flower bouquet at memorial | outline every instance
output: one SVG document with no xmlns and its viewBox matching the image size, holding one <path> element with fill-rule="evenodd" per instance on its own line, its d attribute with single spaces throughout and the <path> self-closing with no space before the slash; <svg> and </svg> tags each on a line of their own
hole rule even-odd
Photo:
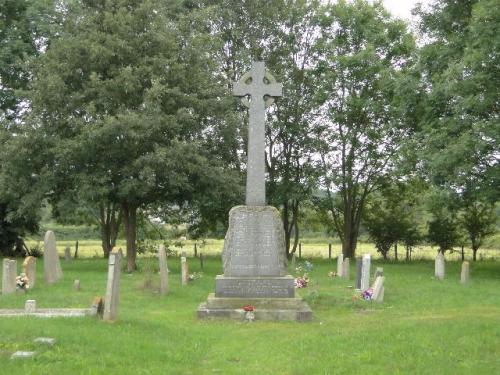
<svg viewBox="0 0 500 375">
<path fill-rule="evenodd" d="M 327 274 L 329 275 L 327 276 L 332 278 L 337 276 L 337 273 L 335 271 L 331 271 Z"/>
<path fill-rule="evenodd" d="M 20 275 L 16 277 L 16 286 L 18 290 L 22 290 L 24 291 L 28 289 L 29 289 L 29 280 L 25 273 L 21 273 Z"/>
<path fill-rule="evenodd" d="M 295 288 L 303 288 L 307 287 L 308 283 L 309 283 L 309 279 L 307 274 L 304 274 L 302 277 L 300 276 L 296 278 L 295 277 L 294 285 L 295 283 Z"/>
</svg>

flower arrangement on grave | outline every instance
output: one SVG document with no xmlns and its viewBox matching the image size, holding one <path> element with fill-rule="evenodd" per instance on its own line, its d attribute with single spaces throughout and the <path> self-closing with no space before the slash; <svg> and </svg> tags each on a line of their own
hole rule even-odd
<svg viewBox="0 0 500 375">
<path fill-rule="evenodd" d="M 202 278 L 203 274 L 202 272 L 196 272 L 192 274 L 189 274 L 188 278 L 190 282 L 191 281 L 192 281 Z"/>
<path fill-rule="evenodd" d="M 250 312 L 255 311 L 255 307 L 252 305 L 247 305 L 243 307 L 243 310 L 247 312 Z"/>
<path fill-rule="evenodd" d="M 332 278 L 337 276 L 337 273 L 335 271 L 331 271 L 327 274 L 329 275 L 327 276 Z"/>
<path fill-rule="evenodd" d="M 247 322 L 252 322 L 255 318 L 255 313 L 254 315 L 255 310 L 255 306 L 251 305 L 247 305 L 243 307 L 243 311 L 245 312 L 245 320 L 249 321 Z"/>
<path fill-rule="evenodd" d="M 309 280 L 307 273 L 306 272 L 303 276 L 299 276 L 295 278 L 294 282 L 295 286 L 295 288 L 304 288 L 308 286 Z"/>
<path fill-rule="evenodd" d="M 29 289 L 29 280 L 25 273 L 21 273 L 20 275 L 16 277 L 16 283 L 17 289 L 24 290 Z"/>
<path fill-rule="evenodd" d="M 369 301 L 372 299 L 373 294 L 373 290 L 372 288 L 368 288 L 368 289 L 362 292 L 361 295 L 361 296 L 364 300 Z"/>
</svg>

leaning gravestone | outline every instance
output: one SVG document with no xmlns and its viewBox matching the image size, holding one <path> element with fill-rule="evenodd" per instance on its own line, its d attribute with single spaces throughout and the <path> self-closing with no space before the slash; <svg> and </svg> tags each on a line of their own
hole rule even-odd
<svg viewBox="0 0 500 375">
<path fill-rule="evenodd" d="M 443 280 L 445 276 L 445 261 L 444 256 L 441 252 L 436 256 L 435 263 L 435 277 L 439 280 Z"/>
<path fill-rule="evenodd" d="M 342 277 L 348 279 L 349 279 L 350 275 L 349 273 L 350 269 L 350 260 L 349 258 L 345 258 L 343 262 L 342 271 Z"/>
<path fill-rule="evenodd" d="M 120 266 L 122 255 L 121 248 L 117 251 L 113 251 L 109 256 L 108 265 L 108 273 L 106 293 L 104 305 L 103 320 L 109 321 L 113 321 L 117 319 L 118 313 L 119 294 L 120 280 Z"/>
<path fill-rule="evenodd" d="M 159 258 L 160 281 L 160 295 L 164 295 L 169 293 L 168 276 L 167 259 L 165 248 L 163 244 L 159 246 L 159 252 L 158 250 Z"/>
<path fill-rule="evenodd" d="M 53 231 L 49 231 L 46 232 L 44 240 L 44 252 L 43 256 L 44 262 L 44 273 L 45 281 L 50 284 L 58 281 L 63 275 L 56 246 L 56 240 Z"/>
<path fill-rule="evenodd" d="M 344 254 L 340 253 L 337 258 L 337 277 L 342 277 L 343 275 L 343 255 Z"/>
<path fill-rule="evenodd" d="M 370 254 L 365 254 L 363 257 L 362 262 L 361 283 L 361 290 L 364 291 L 368 289 L 370 284 L 370 274 L 371 258 Z"/>
<path fill-rule="evenodd" d="M 383 276 L 377 276 L 374 283 L 373 288 L 372 300 L 376 302 L 383 302 L 384 294 L 384 285 L 385 277 Z"/>
<path fill-rule="evenodd" d="M 216 277 L 215 294 L 210 294 L 207 301 L 199 306 L 198 313 L 199 318 L 218 317 L 245 319 L 246 315 L 243 307 L 250 305 L 255 309 L 252 313 L 255 320 L 311 320 L 312 312 L 307 304 L 295 296 L 294 278 L 287 274 L 287 264 L 285 252 L 285 237 L 280 215 L 276 208 L 266 205 L 265 186 L 265 108 L 271 104 L 276 96 L 281 96 L 282 88 L 266 70 L 263 62 L 253 62 L 251 70 L 243 76 L 234 86 L 234 95 L 241 97 L 251 96 L 250 100 L 244 98 L 242 103 L 249 108 L 248 149 L 246 191 L 246 205 L 233 207 L 229 213 L 229 226 L 226 234 L 222 258 L 225 273 Z"/>
<path fill-rule="evenodd" d="M 470 265 L 468 261 L 464 261 L 462 264 L 461 273 L 461 284 L 464 285 L 468 283 L 469 277 Z"/>
<path fill-rule="evenodd" d="M 34 287 L 36 283 L 36 258 L 32 256 L 27 256 L 29 257 L 26 257 L 23 263 L 23 271 L 28 279 L 28 284 L 30 289 L 34 288 Z"/>
<path fill-rule="evenodd" d="M 14 293 L 16 290 L 17 263 L 17 260 L 3 259 L 2 276 L 2 294 L 4 295 Z"/>
<path fill-rule="evenodd" d="M 375 280 L 378 276 L 382 276 L 384 275 L 383 268 L 381 267 L 377 267 L 374 273 L 374 278 Z"/>
</svg>

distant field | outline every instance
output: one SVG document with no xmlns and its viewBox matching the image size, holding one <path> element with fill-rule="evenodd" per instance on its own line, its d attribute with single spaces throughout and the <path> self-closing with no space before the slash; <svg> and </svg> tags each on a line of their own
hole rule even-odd
<svg viewBox="0 0 500 375">
<path fill-rule="evenodd" d="M 197 244 L 198 253 L 201 252 L 207 255 L 216 255 L 220 254 L 223 248 L 223 240 L 215 239 L 207 239 L 203 245 L 200 241 L 187 240 L 183 242 L 183 246 L 176 246 L 172 243 L 169 247 L 179 253 L 184 250 L 190 256 L 194 255 L 194 244 Z M 328 258 L 328 239 L 305 239 L 302 245 L 302 257 L 307 258 Z M 83 240 L 79 242 L 79 256 L 83 258 L 102 257 L 102 249 L 100 240 Z M 434 259 L 436 254 L 437 248 L 429 246 L 419 246 L 414 249 L 412 255 L 412 260 L 427 259 Z M 358 245 L 356 254 L 360 255 L 370 253 L 373 258 L 377 259 L 381 258 L 373 244 L 360 242 Z M 478 256 L 478 260 L 500 260 L 500 249 L 479 249 Z M 75 241 L 63 240 L 57 241 L 59 254 L 63 257 L 65 247 L 69 246 L 74 254 Z M 447 252 L 445 257 L 449 260 L 458 260 L 462 258 L 458 248 L 453 253 Z M 340 253 L 341 249 L 340 243 L 336 242 L 332 244 L 332 258 L 334 258 Z M 43 248 L 43 241 L 28 240 L 27 244 L 30 248 L 38 245 Z M 398 256 L 399 260 L 404 260 L 406 255 L 404 247 L 398 248 Z M 465 255 L 466 259 L 472 259 L 472 252 L 470 248 L 465 248 Z M 117 246 L 125 249 L 125 240 L 118 241 Z M 389 256 L 390 260 L 394 258 L 394 254 L 392 250 Z"/>
</svg>

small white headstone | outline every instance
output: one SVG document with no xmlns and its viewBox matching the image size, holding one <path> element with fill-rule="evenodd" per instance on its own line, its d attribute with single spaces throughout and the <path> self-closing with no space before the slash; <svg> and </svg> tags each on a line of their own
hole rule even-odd
<svg viewBox="0 0 500 375">
<path fill-rule="evenodd" d="M 51 346 L 52 346 L 56 343 L 56 339 L 55 338 L 43 337 L 39 337 L 34 339 L 34 343 L 45 344 Z"/>
<path fill-rule="evenodd" d="M 36 312 L 36 300 L 27 300 L 25 303 L 25 313 L 31 314 Z"/>
<path fill-rule="evenodd" d="M 70 261 L 72 260 L 71 251 L 70 252 L 70 247 L 66 247 L 65 250 L 65 261 L 69 262 Z"/>
<path fill-rule="evenodd" d="M 4 295 L 14 293 L 16 290 L 17 265 L 17 260 L 3 259 L 2 280 L 2 294 Z"/>
<path fill-rule="evenodd" d="M 108 275 L 106 293 L 104 306 L 103 319 L 104 320 L 112 321 L 117 319 L 118 313 L 119 292 L 120 282 L 120 266 L 122 255 L 121 248 L 117 252 L 113 251 L 109 256 L 108 265 Z"/>
<path fill-rule="evenodd" d="M 469 277 L 470 265 L 468 261 L 464 261 L 462 264 L 461 273 L 461 284 L 466 285 L 469 279 Z"/>
<path fill-rule="evenodd" d="M 81 285 L 80 286 L 80 281 L 81 280 L 78 279 L 74 280 L 73 287 L 73 289 L 76 291 L 80 291 Z"/>
<path fill-rule="evenodd" d="M 34 288 L 36 281 L 36 258 L 32 256 L 27 256 L 29 257 L 26 257 L 23 263 L 23 271 L 28 279 L 28 284 L 30 289 Z"/>
<path fill-rule="evenodd" d="M 443 280 L 445 276 L 445 262 L 444 255 L 440 252 L 439 252 L 435 260 L 435 277 L 439 280 Z"/>
<path fill-rule="evenodd" d="M 342 277 L 343 273 L 343 255 L 344 254 L 340 253 L 337 258 L 337 277 Z"/>
<path fill-rule="evenodd" d="M 349 275 L 350 267 L 350 260 L 349 258 L 345 258 L 343 262 L 342 273 L 342 277 L 348 279 L 349 279 L 350 273 Z"/>
<path fill-rule="evenodd" d="M 35 354 L 35 352 L 27 351 L 17 351 L 13 353 L 10 358 L 13 359 L 24 359 L 33 358 Z"/>
<path fill-rule="evenodd" d="M 44 271 L 45 281 L 49 284 L 57 282 L 63 275 L 60 263 L 56 245 L 56 239 L 53 231 L 48 230 L 46 233 L 44 239 L 44 253 L 43 257 L 44 261 Z"/>
<path fill-rule="evenodd" d="M 362 264 L 361 285 L 361 290 L 364 291 L 368 289 L 370 285 L 370 274 L 371 258 L 370 254 L 365 254 L 363 257 Z"/>
<path fill-rule="evenodd" d="M 186 257 L 181 257 L 181 284 L 182 286 L 186 286 L 188 284 L 189 280 L 189 275 L 187 259 Z"/>
</svg>

